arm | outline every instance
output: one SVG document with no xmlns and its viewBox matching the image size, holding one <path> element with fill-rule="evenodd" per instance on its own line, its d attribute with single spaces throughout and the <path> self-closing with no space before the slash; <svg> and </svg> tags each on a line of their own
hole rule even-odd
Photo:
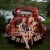
<svg viewBox="0 0 50 50">
<path fill-rule="evenodd" d="M 24 29 L 22 27 L 22 22 L 19 26 L 19 31 L 24 31 Z"/>
</svg>

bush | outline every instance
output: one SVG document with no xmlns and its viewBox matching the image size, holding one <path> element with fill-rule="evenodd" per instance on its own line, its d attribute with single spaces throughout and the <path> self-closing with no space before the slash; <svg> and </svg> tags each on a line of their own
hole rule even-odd
<svg viewBox="0 0 50 50">
<path fill-rule="evenodd" d="M 5 32 L 6 22 L 6 20 L 4 16 L 0 16 L 0 33 L 1 33 Z"/>
</svg>

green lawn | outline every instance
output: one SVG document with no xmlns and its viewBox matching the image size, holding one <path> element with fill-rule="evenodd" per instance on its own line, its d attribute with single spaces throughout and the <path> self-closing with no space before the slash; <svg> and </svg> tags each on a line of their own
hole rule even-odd
<svg viewBox="0 0 50 50">
<path fill-rule="evenodd" d="M 47 37 L 42 44 L 35 44 L 32 46 L 31 46 L 30 50 L 50 50 L 50 31 L 49 33 L 50 29 L 50 19 L 48 19 L 43 23 L 46 25 L 47 29 Z M 8 40 L 1 36 L 3 35 L 0 35 L 0 36 L 0 50 L 27 50 L 22 46 L 24 45 L 18 44 L 9 43 Z"/>
</svg>

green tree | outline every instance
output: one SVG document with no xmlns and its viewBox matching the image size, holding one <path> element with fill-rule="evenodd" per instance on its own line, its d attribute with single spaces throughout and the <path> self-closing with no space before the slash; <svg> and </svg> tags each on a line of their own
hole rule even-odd
<svg viewBox="0 0 50 50">
<path fill-rule="evenodd" d="M 24 6 L 33 6 L 37 7 L 42 10 L 44 11 L 46 7 L 46 3 L 38 2 L 35 0 L 36 1 L 26 0 L 0 0 L 0 8 L 3 9 L 12 9 L 10 10 L 17 8 L 15 7 Z"/>
<path fill-rule="evenodd" d="M 5 20 L 6 22 L 5 18 L 6 17 L 0 16 L 0 32 L 2 32 L 0 33 L 5 32 L 6 23 Z"/>
<path fill-rule="evenodd" d="M 49 0 L 47 6 L 47 16 L 50 17 L 50 0 Z"/>
</svg>

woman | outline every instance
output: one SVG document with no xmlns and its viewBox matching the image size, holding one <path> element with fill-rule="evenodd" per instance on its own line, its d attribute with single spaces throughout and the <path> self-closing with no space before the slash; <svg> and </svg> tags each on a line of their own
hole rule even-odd
<svg viewBox="0 0 50 50">
<path fill-rule="evenodd" d="M 27 33 L 28 29 L 26 22 L 26 18 L 24 17 L 23 16 L 22 22 L 23 23 L 19 24 L 19 30 L 22 32 L 20 32 L 26 45 L 26 48 L 29 49 L 28 38 L 28 31 Z M 27 37 L 26 38 L 26 36 L 27 36 Z"/>
<path fill-rule="evenodd" d="M 34 18 L 32 16 L 32 14 L 31 14 L 28 20 L 29 32 L 29 39 L 31 39 L 32 35 L 30 32 L 32 32 L 32 23 L 34 22 Z"/>
<path fill-rule="evenodd" d="M 32 13 L 31 16 L 30 16 L 28 21 L 29 29 L 29 38 L 31 41 L 31 45 L 33 45 L 33 35 L 35 34 L 34 30 L 36 29 L 35 25 L 37 25 L 37 21 L 34 21 L 34 18 L 32 17 Z"/>
<path fill-rule="evenodd" d="M 23 39 L 26 45 L 26 48 L 29 49 L 28 38 L 26 38 L 26 35 L 28 37 L 28 34 L 26 32 L 26 19 L 27 18 L 23 17 L 22 22 L 17 24 L 16 25 L 15 27 L 17 28 L 11 29 L 11 33 L 16 35 L 13 36 L 17 36 L 18 33 L 21 37 L 22 36 Z"/>
</svg>

